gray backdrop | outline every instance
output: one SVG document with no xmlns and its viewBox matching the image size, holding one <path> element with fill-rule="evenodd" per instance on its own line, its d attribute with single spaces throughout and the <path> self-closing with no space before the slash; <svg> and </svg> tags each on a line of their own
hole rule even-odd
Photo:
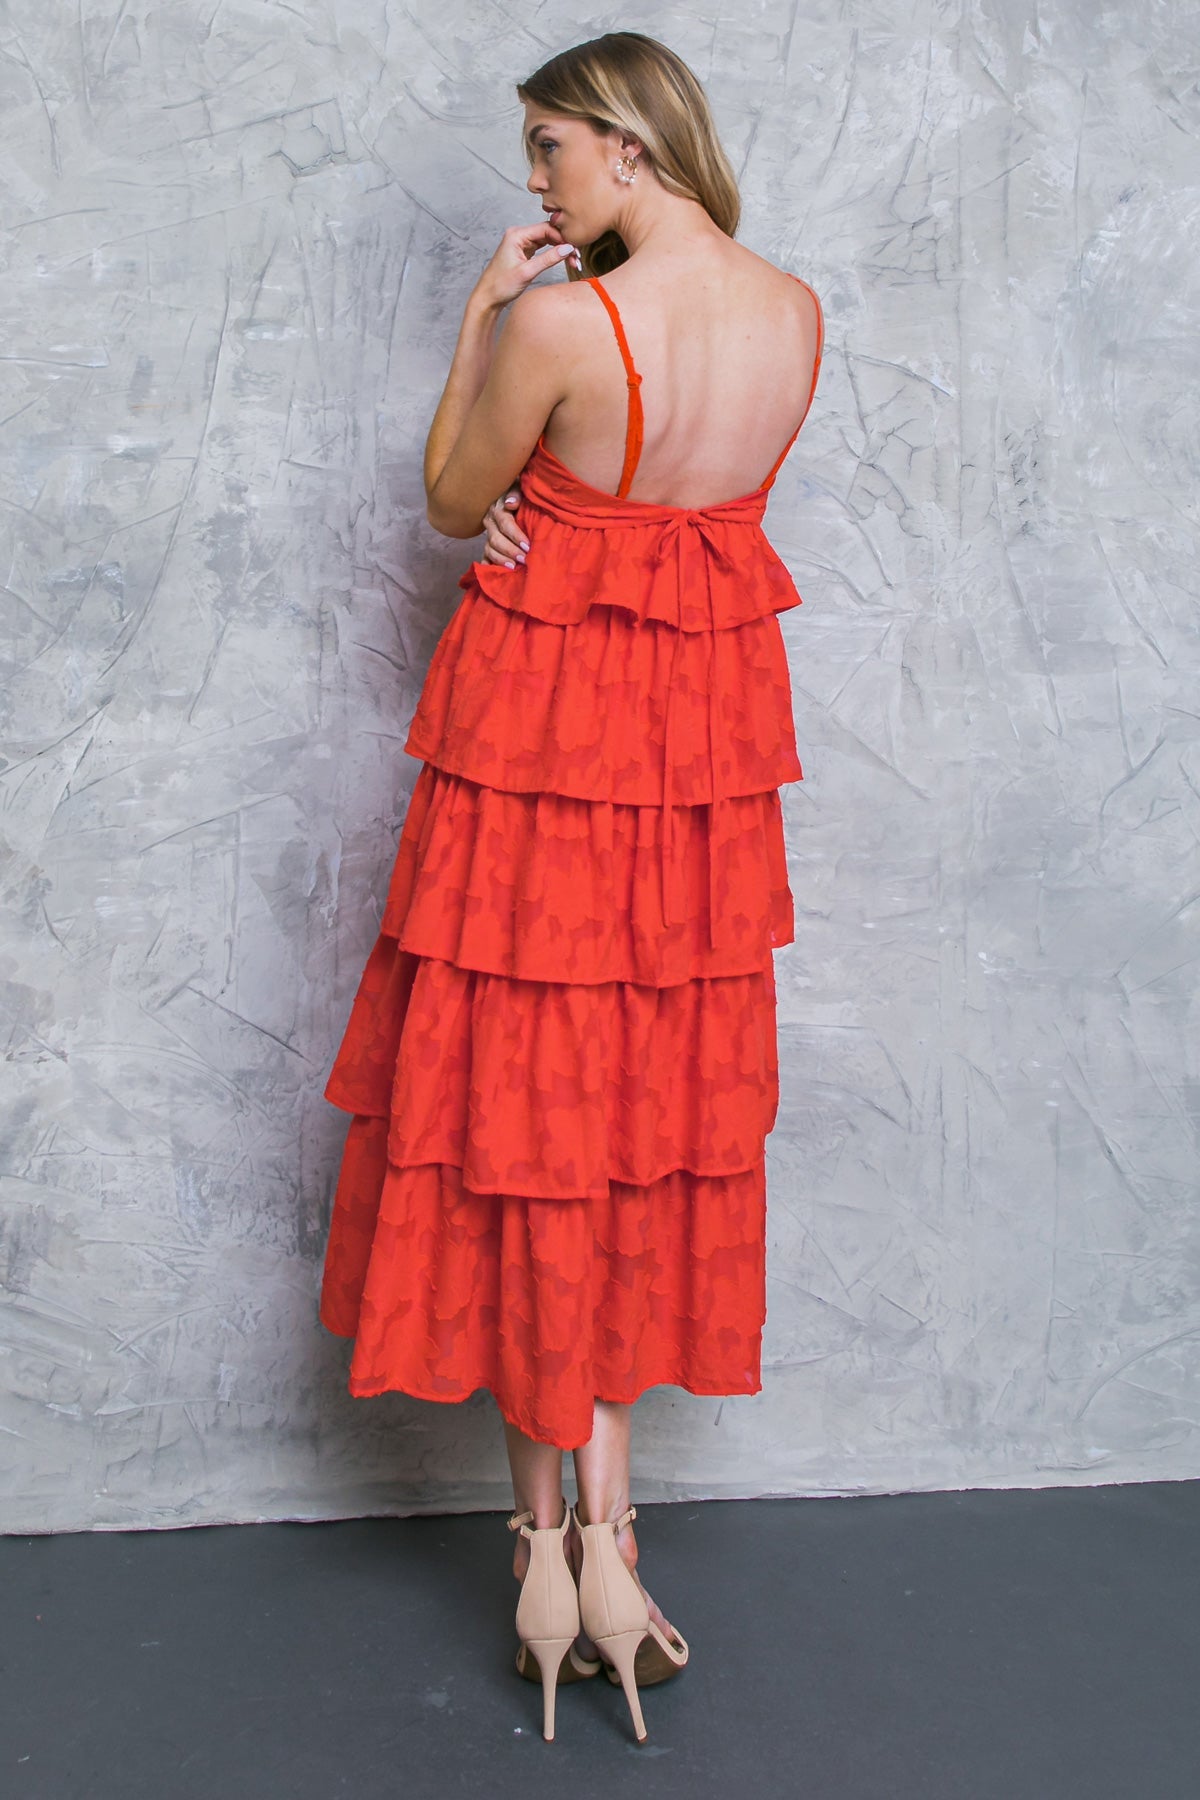
<svg viewBox="0 0 1200 1800">
<path fill-rule="evenodd" d="M 400 748 L 427 663 L 476 545 L 442 540 L 424 522 L 421 453 L 469 289 L 506 225 L 540 216 L 526 189 L 513 82 L 558 49 L 610 27 L 646 29 L 683 53 L 706 84 L 744 191 L 743 242 L 814 282 L 827 307 L 827 358 L 812 414 L 774 490 L 766 523 L 806 602 L 785 617 L 805 780 L 785 790 L 798 941 L 777 955 L 783 1100 L 769 1148 L 770 1300 L 762 1394 L 721 1402 L 659 1388 L 636 1411 L 635 1497 L 842 1493 L 1200 1475 L 1196 986 L 1200 756 L 1194 592 L 1198 350 L 1196 29 L 1183 4 L 1132 5 L 1098 18 L 1082 0 L 893 7 L 769 4 L 596 16 L 555 0 L 533 14 L 468 0 L 405 8 L 379 0 L 8 1 L 0 16 L 4 183 L 2 881 L 4 1527 L 12 1531 L 467 1509 L 511 1502 L 499 1421 L 486 1393 L 457 1408 L 345 1393 L 348 1344 L 318 1326 L 315 1297 L 344 1118 L 319 1096 L 378 917 L 416 765 Z"/>
</svg>

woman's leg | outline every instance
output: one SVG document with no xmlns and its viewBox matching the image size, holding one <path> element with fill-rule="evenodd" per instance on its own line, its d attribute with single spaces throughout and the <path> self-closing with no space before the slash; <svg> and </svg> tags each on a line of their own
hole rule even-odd
<svg viewBox="0 0 1200 1800">
<path fill-rule="evenodd" d="M 514 1494 L 514 1512 L 533 1510 L 533 1527 L 539 1529 L 561 1525 L 563 1514 L 562 1463 L 563 1452 L 559 1447 L 529 1438 L 508 1420 L 503 1419 Z M 523 1581 L 530 1555 L 528 1542 L 519 1531 L 515 1534 L 514 1555 L 514 1576 Z"/>
<path fill-rule="evenodd" d="M 592 1438 L 573 1452 L 578 1497 L 577 1514 L 581 1525 L 617 1520 L 629 1505 L 632 1405 L 595 1400 Z M 616 1534 L 617 1548 L 624 1562 L 641 1585 L 636 1569 L 638 1551 L 632 1522 Z M 582 1564 L 582 1542 L 572 1524 L 568 1534 L 568 1553 L 577 1581 Z M 651 1597 L 645 1594 L 650 1615 L 669 1638 L 673 1630 Z M 597 1653 L 593 1642 L 582 1632 L 578 1643 L 582 1654 L 593 1658 Z"/>
<path fill-rule="evenodd" d="M 573 1452 L 580 1524 L 618 1519 L 629 1505 L 630 1455 L 632 1405 L 595 1400 L 592 1438 Z M 562 1524 L 562 1450 L 526 1436 L 507 1419 L 503 1420 L 513 1486 L 515 1511 L 533 1510 L 535 1529 Z M 642 1586 L 637 1572 L 638 1548 L 631 1522 L 615 1535 L 621 1558 Z M 517 1532 L 514 1545 L 513 1575 L 523 1582 L 530 1556 L 528 1541 Z M 582 1541 L 572 1524 L 566 1538 L 567 1555 L 577 1581 L 582 1567 Z M 649 1594 L 645 1594 L 650 1615 L 669 1638 L 673 1629 Z M 582 1629 L 576 1641 L 581 1655 L 593 1660 L 598 1653 L 593 1642 Z"/>
<path fill-rule="evenodd" d="M 562 1449 L 530 1438 L 505 1419 L 504 1428 L 513 1484 L 515 1513 L 532 1509 L 534 1514 L 533 1526 L 538 1529 L 561 1525 L 563 1516 Z M 517 1581 L 523 1581 L 530 1561 L 530 1542 L 518 1531 L 514 1541 L 513 1572 Z M 568 1530 L 568 1558 L 578 1581 L 581 1546 L 573 1525 Z M 582 1631 L 576 1641 L 582 1654 L 593 1660 L 597 1651 Z M 571 1551 L 571 1540 L 575 1540 L 576 1550 Z"/>
</svg>

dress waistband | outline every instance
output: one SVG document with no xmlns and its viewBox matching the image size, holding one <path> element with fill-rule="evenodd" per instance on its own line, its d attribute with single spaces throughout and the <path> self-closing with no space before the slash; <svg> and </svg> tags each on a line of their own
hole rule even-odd
<svg viewBox="0 0 1200 1800">
<path fill-rule="evenodd" d="M 591 486 L 566 466 L 540 440 L 519 478 L 522 492 L 534 505 L 567 525 L 604 530 L 669 526 L 683 519 L 760 524 L 765 515 L 771 481 L 743 495 L 695 509 L 624 498 Z"/>
</svg>

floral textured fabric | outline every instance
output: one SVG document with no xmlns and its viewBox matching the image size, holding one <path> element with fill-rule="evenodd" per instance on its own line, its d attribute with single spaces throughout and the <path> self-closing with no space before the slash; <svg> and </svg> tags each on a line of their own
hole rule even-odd
<svg viewBox="0 0 1200 1800">
<path fill-rule="evenodd" d="M 628 500 L 641 410 L 632 405 L 625 467 L 617 496 L 583 483 L 539 441 L 521 476 L 517 520 L 532 545 L 527 565 L 472 563 L 429 669 L 404 748 L 423 762 L 401 834 L 380 924 L 324 1094 L 352 1116 L 339 1171 L 319 1305 L 324 1326 L 354 1340 L 348 1391 L 460 1402 L 482 1386 L 525 1434 L 569 1450 L 590 1439 L 594 1398 L 626 1402 L 664 1382 L 704 1395 L 758 1393 L 765 1304 L 765 1142 L 779 1106 L 773 950 L 794 937 L 778 787 L 801 778 L 779 614 L 801 599 L 761 528 L 768 492 L 790 443 L 759 490 L 698 510 Z M 612 316 L 634 395 L 637 380 L 610 297 L 591 281 Z"/>
</svg>

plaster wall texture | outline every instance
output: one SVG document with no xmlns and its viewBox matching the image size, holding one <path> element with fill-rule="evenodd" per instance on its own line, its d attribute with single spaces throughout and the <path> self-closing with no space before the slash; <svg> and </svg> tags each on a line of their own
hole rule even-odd
<svg viewBox="0 0 1200 1800">
<path fill-rule="evenodd" d="M 1091 1483 L 1200 1475 L 1197 947 L 1200 943 L 1200 711 L 1195 600 L 1200 278 L 1195 12 L 1173 3 L 1098 13 L 1075 0 L 809 8 L 756 0 L 718 15 L 664 4 L 603 20 L 556 0 L 530 14 L 469 0 L 404 8 L 377 0 L 82 0 L 69 8 L 9 0 L 0 17 L 4 214 L 0 507 L 4 533 L 0 799 L 0 995 L 4 1024 L 0 1525 L 17 1532 L 502 1507 L 512 1499 L 495 1405 L 483 1391 L 459 1407 L 345 1393 L 346 1344 L 318 1326 L 315 1299 L 343 1118 L 319 1093 L 368 952 L 417 764 L 400 748 L 425 669 L 476 544 L 442 540 L 426 525 L 420 456 L 470 287 L 506 225 L 531 218 L 513 83 L 560 47 L 621 25 L 666 39 L 704 80 L 744 191 L 743 242 L 816 285 L 830 334 L 814 410 L 773 491 L 766 524 L 806 603 L 784 617 L 805 781 L 784 790 L 798 938 L 777 956 L 782 1102 L 769 1147 L 769 1311 L 761 1395 L 721 1402 L 660 1388 L 638 1403 L 633 1488 L 640 1499 Z"/>
</svg>

